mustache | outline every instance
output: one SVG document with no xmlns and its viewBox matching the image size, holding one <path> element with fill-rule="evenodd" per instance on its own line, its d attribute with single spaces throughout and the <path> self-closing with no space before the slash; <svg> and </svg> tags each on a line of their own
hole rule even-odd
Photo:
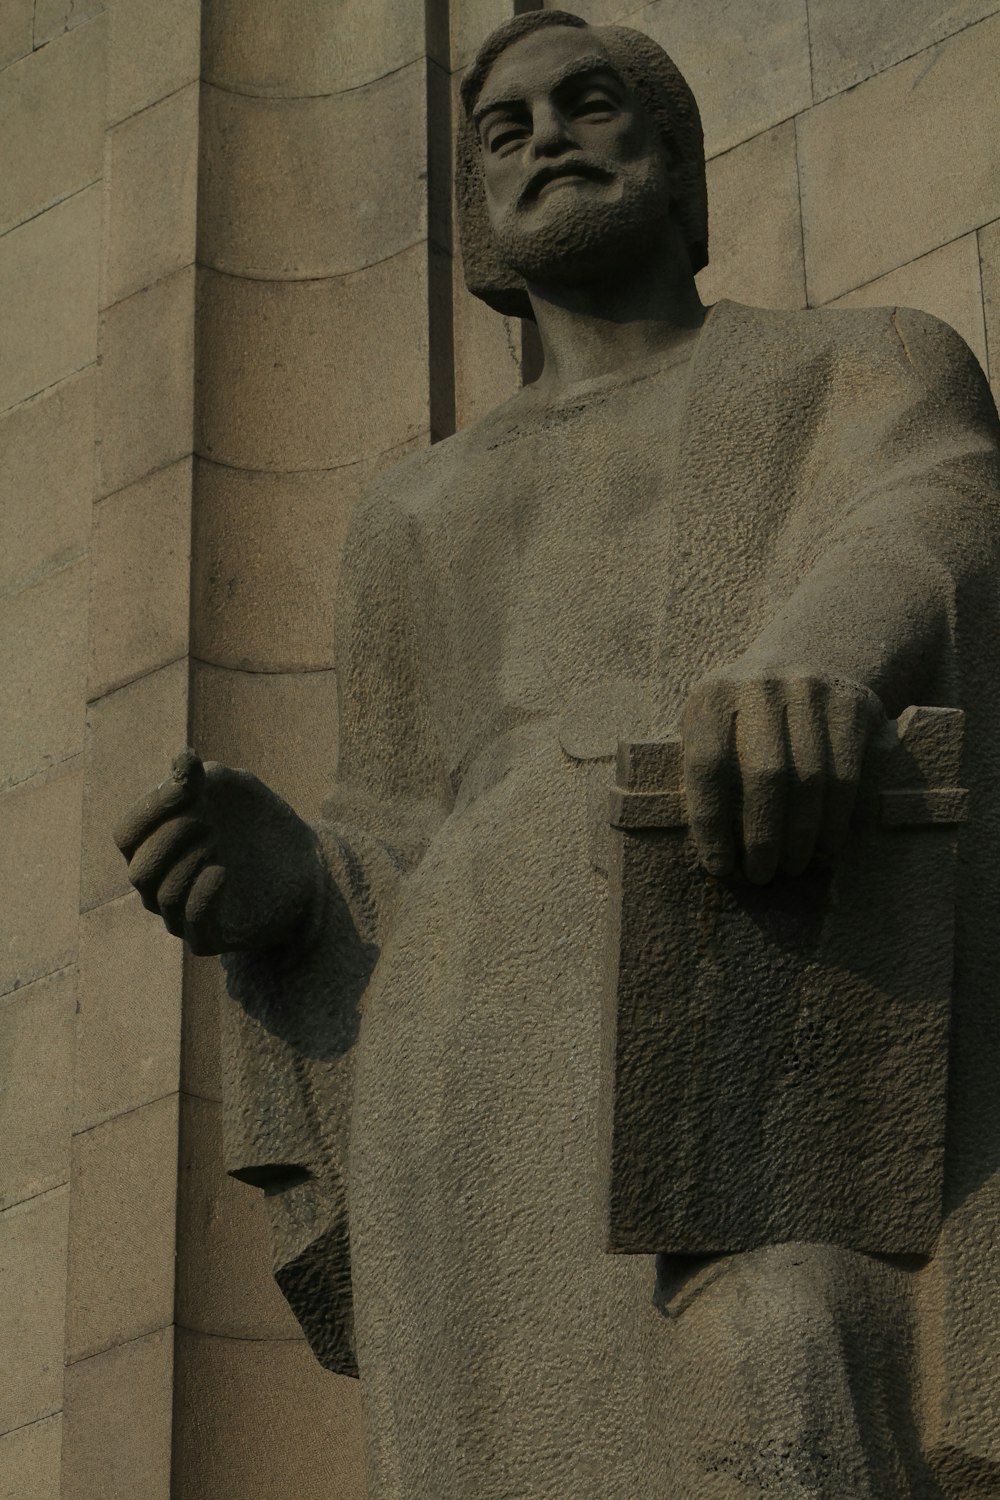
<svg viewBox="0 0 1000 1500">
<path fill-rule="evenodd" d="M 547 184 L 564 176 L 581 176 L 597 182 L 610 182 L 614 173 L 599 163 L 580 157 L 565 157 L 556 162 L 545 163 L 534 172 L 519 194 L 517 202 L 518 207 L 535 200 Z"/>
</svg>

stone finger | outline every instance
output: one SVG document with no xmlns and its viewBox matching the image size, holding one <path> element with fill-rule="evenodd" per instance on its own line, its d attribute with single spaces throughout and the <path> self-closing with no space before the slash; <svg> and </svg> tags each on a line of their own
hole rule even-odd
<svg viewBox="0 0 1000 1500">
<path fill-rule="evenodd" d="M 139 847 L 129 865 L 129 879 L 140 895 L 145 906 L 151 910 L 158 910 L 157 891 L 180 857 L 197 844 L 208 850 L 211 838 L 211 830 L 203 818 L 182 814 L 162 825 Z"/>
<path fill-rule="evenodd" d="M 137 849 L 167 819 L 194 803 L 198 798 L 204 785 L 204 768 L 200 759 L 192 749 L 186 748 L 173 760 L 171 776 L 131 808 L 116 824 L 112 833 L 113 840 L 127 860 L 131 860 Z"/>
</svg>

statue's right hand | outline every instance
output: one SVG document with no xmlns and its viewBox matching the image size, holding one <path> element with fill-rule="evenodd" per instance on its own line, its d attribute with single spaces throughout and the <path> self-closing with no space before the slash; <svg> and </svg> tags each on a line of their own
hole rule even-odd
<svg viewBox="0 0 1000 1500">
<path fill-rule="evenodd" d="M 268 947 L 284 940 L 318 897 L 323 877 L 314 833 L 292 808 L 252 774 L 211 762 L 205 763 L 188 748 L 174 759 L 171 777 L 130 810 L 117 824 L 113 838 L 129 864 L 129 878 L 147 909 L 160 915 L 171 934 L 183 937 L 196 955 Z"/>
</svg>

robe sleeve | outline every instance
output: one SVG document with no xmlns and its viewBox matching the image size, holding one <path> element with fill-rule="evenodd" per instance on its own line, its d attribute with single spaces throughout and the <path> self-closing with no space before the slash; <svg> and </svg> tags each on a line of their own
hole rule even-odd
<svg viewBox="0 0 1000 1500">
<path fill-rule="evenodd" d="M 223 954 L 228 997 L 223 1006 L 224 1126 L 226 1165 L 231 1174 L 263 1189 L 271 1223 L 275 1277 L 321 1363 L 338 1373 L 355 1374 L 346 1180 L 353 1070 L 361 998 L 373 973 L 399 891 L 447 813 L 447 785 L 425 689 L 426 593 L 415 578 L 418 555 L 414 528 L 385 488 L 360 502 L 349 535 L 339 577 L 336 644 L 339 715 L 338 774 L 315 830 L 325 879 L 308 916 L 291 940 L 265 952 Z"/>
<path fill-rule="evenodd" d="M 961 636 L 987 602 L 982 593 L 993 589 L 1000 532 L 1000 426 L 987 383 L 974 356 L 954 330 L 925 313 L 899 308 L 886 311 L 868 340 L 844 339 L 831 365 L 825 411 L 801 477 L 800 502 L 778 548 L 772 581 L 773 614 L 746 654 L 775 665 L 807 667 L 860 681 L 878 693 L 891 717 L 911 703 L 956 703 L 960 697 Z"/>
</svg>

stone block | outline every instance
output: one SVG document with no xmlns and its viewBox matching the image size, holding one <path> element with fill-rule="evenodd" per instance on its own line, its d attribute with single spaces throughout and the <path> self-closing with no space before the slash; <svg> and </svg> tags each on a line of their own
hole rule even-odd
<svg viewBox="0 0 1000 1500">
<path fill-rule="evenodd" d="M 1000 92 L 994 87 L 1000 56 L 1000 14 L 812 109 L 797 121 L 808 296 L 811 303 L 824 303 L 951 241 L 995 217 L 1000 180 L 995 142 L 1000 136 Z"/>
<path fill-rule="evenodd" d="M 166 1327 L 173 1320 L 176 1226 L 178 1098 L 175 1094 L 104 1122 L 74 1137 L 71 1183 L 72 1211 L 70 1226 L 66 1334 L 67 1364 Z"/>
<path fill-rule="evenodd" d="M 340 553 L 354 504 L 371 475 L 371 464 L 361 463 L 327 471 L 280 474 L 230 469 L 200 460 L 197 471 L 197 502 L 194 512 L 192 592 L 192 648 L 198 657 L 217 665 L 269 671 L 329 667 L 333 665 L 335 592 Z"/>
<path fill-rule="evenodd" d="M 461 277 L 461 270 L 456 260 L 454 319 L 454 348 L 456 427 L 460 429 L 470 425 L 512 397 L 522 385 L 521 360 L 522 331 L 520 318 L 503 317 L 469 294 Z"/>
<path fill-rule="evenodd" d="M 105 0 L 35 0 L 34 13 L 34 47 L 40 48 L 50 41 L 100 15 L 105 10 Z"/>
<path fill-rule="evenodd" d="M 76 1026 L 76 1061 L 74 1073 L 74 1129 L 79 1131 L 177 1091 L 179 1084 L 183 946 L 142 907 L 137 893 L 86 912 L 81 919 L 78 1016 Z"/>
<path fill-rule="evenodd" d="M 34 0 L 8 0 L 0 12 L 0 67 L 4 67 L 29 53 L 32 48 L 33 16 Z"/>
<path fill-rule="evenodd" d="M 19 588 L 83 555 L 89 546 L 93 487 L 94 399 L 96 387 L 93 369 L 72 378 L 48 392 L 9 410 L 0 420 L 0 450 L 5 455 L 0 470 L 0 592 Z"/>
<path fill-rule="evenodd" d="M 328 1500 L 332 1485 L 338 1500 L 364 1500 L 358 1382 L 322 1370 L 303 1341 L 276 1342 L 225 1339 L 178 1329 L 174 1484 L 186 1500 L 217 1500 L 220 1495 L 295 1496 L 303 1500 Z"/>
<path fill-rule="evenodd" d="M 420 241 L 426 234 L 426 64 L 421 60 L 361 88 L 311 99 L 260 99 L 206 86 L 203 93 L 201 144 L 199 258 L 201 263 L 226 272 L 282 280 L 340 275 L 383 260 Z"/>
<path fill-rule="evenodd" d="M 191 460 L 186 457 L 103 499 L 94 510 L 89 696 L 91 700 L 186 653 L 188 641 L 191 540 Z"/>
<path fill-rule="evenodd" d="M 46 208 L 92 184 L 101 176 L 103 140 L 103 65 L 106 38 L 103 19 L 97 19 L 21 59 L 5 71 L 3 87 L 0 91 L 0 137 L 4 142 L 4 170 L 0 178 L 0 231 L 39 214 Z"/>
<path fill-rule="evenodd" d="M 724 297 L 754 305 L 779 308 L 805 306 L 805 295 L 794 122 L 788 121 L 717 157 L 707 165 L 710 218 L 710 263 L 697 279 L 702 300 L 708 305 Z"/>
<path fill-rule="evenodd" d="M 173 1366 L 173 1330 L 166 1328 L 69 1366 L 66 1371 L 61 1500 L 170 1500 Z"/>
<path fill-rule="evenodd" d="M 195 261 L 199 94 L 197 84 L 191 84 L 112 129 L 108 134 L 107 183 L 108 192 L 107 249 L 101 305 L 114 303 Z"/>
<path fill-rule="evenodd" d="M 0 995 L 76 962 L 77 946 L 82 773 L 77 766 L 64 766 L 0 794 L 0 848 L 17 851 L 17 859 L 0 861 L 0 909 L 4 911 L 5 940 L 0 946 Z"/>
<path fill-rule="evenodd" d="M 107 76 L 107 124 L 115 124 L 199 78 L 200 56 L 200 0 L 115 0 L 110 7 Z"/>
<path fill-rule="evenodd" d="M 185 952 L 184 960 L 183 1021 L 181 1045 L 181 1085 L 186 1092 L 204 1099 L 220 1101 L 222 1097 L 220 1034 L 220 1002 L 225 991 L 225 980 L 220 964 L 214 956 L 200 958 Z"/>
<path fill-rule="evenodd" d="M 25 780 L 83 751 L 84 708 L 79 691 L 88 613 L 89 565 L 83 558 L 21 590 L 0 599 L 0 636 L 7 644 L 9 668 L 4 672 L 0 703 L 0 785 L 5 787 Z"/>
<path fill-rule="evenodd" d="M 987 357 L 978 241 L 973 232 L 837 299 L 830 305 L 838 307 L 910 306 L 932 314 L 948 323 L 962 335 L 985 369 Z"/>
<path fill-rule="evenodd" d="M 226 1175 L 223 1163 L 221 1103 L 187 1097 L 182 1100 L 178 1216 L 178 1259 L 177 1322 L 186 1328 L 205 1333 L 248 1339 L 296 1339 L 304 1336 L 272 1276 L 270 1234 L 263 1193 Z"/>
<path fill-rule="evenodd" d="M 821 4 L 810 9 L 810 36 L 815 98 L 819 100 L 847 89 L 997 11 L 996 0 L 907 0 L 907 5 L 871 4 L 869 0 L 839 0 L 834 4 Z"/>
<path fill-rule="evenodd" d="M 515 12 L 511 0 L 452 0 L 449 9 L 450 33 L 450 66 L 452 70 L 465 69 L 472 60 L 478 48 L 487 35 Z M 565 8 L 586 18 L 585 13 L 575 5 L 558 8 Z"/>
<path fill-rule="evenodd" d="M 63 1377 L 63 1329 L 65 1306 L 68 1192 L 65 1186 L 0 1212 L 0 1286 L 4 1287 L 0 1304 L 0 1347 L 3 1351 L 4 1380 L 0 1385 L 0 1432 L 5 1432 L 54 1414 L 62 1405 Z"/>
<path fill-rule="evenodd" d="M 100 442 L 98 449 L 98 493 L 102 495 L 120 489 L 152 470 L 185 457 L 192 449 L 193 360 L 194 356 L 194 268 L 185 268 L 107 309 L 101 316 L 101 366 L 98 402 Z"/>
<path fill-rule="evenodd" d="M 188 661 L 182 659 L 102 698 L 88 710 L 86 776 L 84 796 L 81 904 L 83 911 L 131 891 L 125 862 L 113 841 L 111 831 L 117 819 L 136 801 L 169 775 L 171 761 L 188 739 Z"/>
<path fill-rule="evenodd" d="M 802 0 L 736 0 L 726 5 L 724 23 L 715 23 L 706 11 L 683 0 L 656 0 L 623 16 L 621 23 L 650 35 L 666 49 L 694 90 L 702 117 L 707 155 L 714 156 L 809 107 L 812 102 L 806 10 Z"/>
<path fill-rule="evenodd" d="M 0 1164 L 0 1210 L 68 1183 L 69 1170 L 76 980 L 75 969 L 69 968 L 30 984 L 0 1000 L 0 1044 L 4 1081 L 0 1094 L 0 1137 L 5 1142 Z"/>
<path fill-rule="evenodd" d="M 380 452 L 428 431 L 427 249 L 420 244 L 372 267 L 346 276 L 317 281 L 269 282 L 240 279 L 205 270 L 200 288 L 199 388 L 197 450 L 201 456 L 240 467 L 277 470 L 336 467 Z"/>
<path fill-rule="evenodd" d="M 97 299 L 100 253 L 100 189 L 92 186 L 0 237 L 0 284 L 4 289 L 4 322 L 0 346 L 0 411 L 39 393 L 93 362 L 97 353 Z"/>
<path fill-rule="evenodd" d="M 332 784 L 337 754 L 336 684 L 334 671 L 258 674 L 196 665 L 193 679 L 192 743 L 205 758 L 220 760 L 232 766 L 252 771 L 294 806 L 303 817 L 315 817 Z"/>
<path fill-rule="evenodd" d="M 986 338 L 990 374 L 995 392 L 1000 391 L 1000 218 L 978 232 Z"/>
<path fill-rule="evenodd" d="M 0 1436 L 0 1500 L 52 1500 L 60 1500 L 60 1463 L 62 1436 L 62 1415 L 56 1414 Z"/>
<path fill-rule="evenodd" d="M 282 6 L 247 5 L 244 0 L 210 0 L 204 10 L 203 79 L 226 89 L 259 96 L 305 97 L 330 94 L 359 86 L 400 69 L 422 56 L 425 50 L 424 8 L 407 0 L 344 0 L 332 7 L 327 0 L 290 0 Z"/>
</svg>

